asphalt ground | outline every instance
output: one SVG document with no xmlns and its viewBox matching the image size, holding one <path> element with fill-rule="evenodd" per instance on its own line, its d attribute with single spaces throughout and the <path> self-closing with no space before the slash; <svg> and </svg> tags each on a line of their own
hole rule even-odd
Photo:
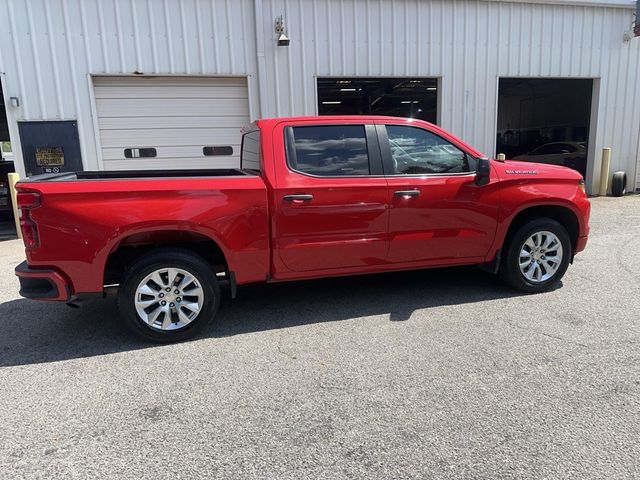
<svg viewBox="0 0 640 480">
<path fill-rule="evenodd" d="M 197 340 L 170 346 L 152 346 L 135 341 L 121 325 L 113 300 L 93 302 L 76 311 L 64 305 L 35 303 L 19 298 L 12 270 L 24 257 L 19 241 L 0 242 L 0 478 L 244 478 L 550 478 L 640 478 L 640 197 L 593 199 L 592 234 L 586 251 L 577 257 L 558 289 L 542 295 L 523 295 L 503 287 L 493 277 L 474 268 L 446 269 L 240 288 L 238 300 L 224 302 L 217 321 Z"/>
</svg>

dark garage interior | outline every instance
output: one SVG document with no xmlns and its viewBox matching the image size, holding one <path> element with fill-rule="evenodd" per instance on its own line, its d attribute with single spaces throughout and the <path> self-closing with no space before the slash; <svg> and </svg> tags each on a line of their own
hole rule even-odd
<svg viewBox="0 0 640 480">
<path fill-rule="evenodd" d="M 428 121 L 432 123 L 437 123 L 437 79 L 431 78 L 318 78 L 317 82 L 318 102 L 318 115 L 384 115 L 415 118 Z"/>
<path fill-rule="evenodd" d="M 526 161 L 558 164 L 575 169 L 585 176 L 586 168 L 593 83 L 592 79 L 550 79 L 502 78 L 499 82 L 498 111 L 496 152 L 505 154 L 507 158 Z"/>
</svg>

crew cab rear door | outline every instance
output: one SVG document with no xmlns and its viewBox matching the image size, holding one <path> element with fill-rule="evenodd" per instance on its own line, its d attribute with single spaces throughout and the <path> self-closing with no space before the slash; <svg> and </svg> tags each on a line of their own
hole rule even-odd
<svg viewBox="0 0 640 480">
<path fill-rule="evenodd" d="M 459 259 L 481 262 L 488 253 L 496 232 L 499 201 L 494 177 L 494 185 L 477 186 L 474 182 L 475 176 L 475 158 L 465 151 L 450 138 L 444 138 L 442 132 L 435 132 L 416 124 L 382 122 L 377 128 L 385 172 L 389 186 L 390 218 L 390 245 L 388 259 L 389 263 L 417 262 L 426 264 L 446 264 Z"/>
<path fill-rule="evenodd" d="M 274 195 L 275 226 L 273 236 L 275 241 L 274 276 L 282 278 L 292 277 L 285 272 L 317 272 L 366 266 L 384 263 L 387 255 L 389 210 L 387 182 L 383 174 L 380 152 L 374 125 L 362 123 L 322 123 L 316 120 L 280 124 L 274 128 L 273 141 L 276 185 Z"/>
</svg>

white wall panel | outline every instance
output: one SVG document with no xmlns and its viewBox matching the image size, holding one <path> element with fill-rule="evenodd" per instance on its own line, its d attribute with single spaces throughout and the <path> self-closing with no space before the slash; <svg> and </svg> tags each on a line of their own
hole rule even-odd
<svg viewBox="0 0 640 480">
<path fill-rule="evenodd" d="M 601 78 L 596 132 L 591 165 L 599 172 L 599 152 L 605 145 L 614 147 L 613 170 L 625 170 L 633 177 L 638 161 L 638 137 L 640 130 L 640 90 L 637 86 L 640 70 L 640 38 L 623 43 L 623 33 L 630 28 L 633 18 L 633 2 L 525 2 L 436 0 L 265 0 L 266 22 L 282 14 L 286 19 L 291 45 L 287 48 L 277 47 L 274 41 L 266 41 L 266 56 L 270 59 L 268 84 L 277 91 L 268 97 L 268 111 L 275 115 L 315 114 L 317 110 L 315 95 L 315 76 L 407 76 L 440 77 L 441 97 L 440 122 L 443 127 L 464 138 L 488 154 L 494 154 L 496 129 L 497 83 L 499 77 L 582 78 Z M 265 31 L 273 27 L 265 24 Z"/>
<path fill-rule="evenodd" d="M 124 168 L 133 169 L 238 167 L 242 127 L 249 122 L 249 114 L 246 79 L 237 77 L 225 78 L 220 77 L 164 76 L 93 76 L 96 112 L 103 166 L 106 170 Z M 156 149 L 156 157 L 125 159 L 125 149 L 151 147 Z M 228 156 L 205 156 L 203 150 L 204 146 L 233 146 L 233 154 Z M 166 165 L 172 158 L 174 163 Z"/>
<path fill-rule="evenodd" d="M 252 0 L 0 0 L 0 16 L 3 26 L 0 30 L 0 70 L 4 75 L 8 95 L 20 97 L 21 108 L 7 108 L 12 137 L 19 149 L 16 121 L 77 119 L 83 160 L 87 170 L 101 167 L 100 152 L 95 136 L 90 74 L 132 74 L 136 72 L 147 74 L 241 75 L 255 76 L 256 67 L 255 48 L 255 23 Z M 251 107 L 252 115 L 259 115 L 257 83 L 249 80 Z M 201 104 L 193 106 L 202 112 L 209 104 Z M 249 112 L 241 111 L 234 114 L 244 116 Z"/>
<path fill-rule="evenodd" d="M 440 124 L 490 154 L 494 153 L 498 77 L 571 77 L 596 79 L 598 104 L 594 117 L 595 132 L 590 174 L 599 170 L 599 152 L 603 146 L 613 146 L 613 170 L 626 170 L 640 188 L 640 172 L 637 168 L 640 127 L 640 38 L 624 43 L 622 34 L 630 29 L 633 19 L 633 0 L 541 0 L 535 1 L 473 0 L 0 0 L 0 66 L 8 95 L 21 97 L 21 108 L 8 108 L 12 138 L 17 139 L 16 120 L 77 119 L 85 168 L 101 166 L 94 131 L 90 74 L 144 74 L 248 75 L 250 117 L 316 114 L 316 76 L 419 76 L 440 78 Z M 273 19 L 283 14 L 291 41 L 289 48 L 277 47 Z M 264 57 L 258 56 L 256 44 L 264 43 Z M 262 62 L 263 78 L 257 79 L 258 61 Z M 254 14 L 255 4 L 261 9 L 257 24 Z M 256 39 L 256 27 L 263 33 Z M 598 174 L 590 176 L 595 184 Z"/>
</svg>

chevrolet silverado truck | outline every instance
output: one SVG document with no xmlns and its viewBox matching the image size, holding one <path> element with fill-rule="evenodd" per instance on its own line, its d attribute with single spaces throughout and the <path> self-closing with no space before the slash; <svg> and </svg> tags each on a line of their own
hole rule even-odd
<svg viewBox="0 0 640 480">
<path fill-rule="evenodd" d="M 580 173 L 554 165 L 491 160 L 468 144 L 432 124 L 412 119 L 369 116 L 327 116 L 259 120 L 243 129 L 239 168 L 183 171 L 95 171 L 34 176 L 18 183 L 18 201 L 27 260 L 16 268 L 24 298 L 74 303 L 117 288 L 118 305 L 124 321 L 137 336 L 156 342 L 180 341 L 196 334 L 215 317 L 221 298 L 221 284 L 235 297 L 237 286 L 258 282 L 278 282 L 389 271 L 477 264 L 496 274 L 511 287 L 527 292 L 542 292 L 557 286 L 575 255 L 586 247 L 590 206 Z"/>
</svg>

